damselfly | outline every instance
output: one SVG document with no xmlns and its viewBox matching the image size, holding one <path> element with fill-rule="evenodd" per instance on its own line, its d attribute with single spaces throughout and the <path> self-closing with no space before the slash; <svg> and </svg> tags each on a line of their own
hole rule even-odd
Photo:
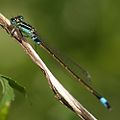
<svg viewBox="0 0 120 120">
<path fill-rule="evenodd" d="M 23 21 L 23 16 L 17 16 L 10 19 L 12 25 L 18 29 L 19 29 L 23 36 L 27 37 L 27 36 L 31 38 L 35 43 L 39 45 L 43 48 L 49 53 L 53 56 L 53 58 L 57 60 L 65 69 L 69 72 L 80 82 L 86 87 L 88 91 L 92 93 L 106 108 L 111 109 L 109 102 L 106 100 L 108 99 L 106 99 L 90 86 L 86 81 L 88 81 L 90 78 L 90 76 L 87 71 L 86 71 L 79 66 L 74 64 L 74 66 L 76 66 L 79 71 L 75 72 L 70 65 L 71 64 L 67 64 L 67 62 L 64 62 L 63 59 L 62 59 L 49 48 L 39 37 L 35 29 L 30 25 Z"/>
</svg>

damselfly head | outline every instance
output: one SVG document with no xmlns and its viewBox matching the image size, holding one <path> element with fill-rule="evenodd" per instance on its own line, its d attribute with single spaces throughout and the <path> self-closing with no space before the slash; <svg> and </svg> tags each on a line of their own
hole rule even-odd
<svg viewBox="0 0 120 120">
<path fill-rule="evenodd" d="M 17 22 L 15 18 L 11 18 L 10 21 L 12 25 L 16 25 Z"/>
<path fill-rule="evenodd" d="M 17 16 L 15 17 L 14 17 L 10 19 L 11 23 L 11 24 L 15 25 L 20 22 L 23 21 L 24 17 L 23 19 L 23 16 Z"/>
</svg>

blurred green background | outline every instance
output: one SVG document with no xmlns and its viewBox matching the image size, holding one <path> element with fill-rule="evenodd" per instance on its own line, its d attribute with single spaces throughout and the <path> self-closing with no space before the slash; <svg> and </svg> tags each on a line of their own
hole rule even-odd
<svg viewBox="0 0 120 120">
<path fill-rule="evenodd" d="M 22 0 L 18 1 L 14 0 L 0 0 L 0 12 L 9 18 L 13 17 L 17 15 L 23 15 L 26 21 L 34 26 L 40 34 L 41 38 L 47 41 L 51 46 L 55 46 L 60 52 L 70 57 L 90 72 L 92 79 L 91 84 L 102 94 L 110 101 L 112 108 L 111 112 L 107 111 L 85 88 L 78 83 L 62 69 L 44 50 L 37 48 L 39 54 L 46 64 L 50 69 L 53 73 L 70 92 L 76 98 L 94 115 L 100 120 L 116 120 L 120 118 L 120 92 L 119 94 L 120 86 L 120 0 L 102 0 L 98 1 L 94 0 L 31 0 Z M 12 103 L 8 117 L 8 120 L 74 120 L 80 119 L 72 112 L 56 101 L 49 87 L 46 79 L 44 75 L 39 69 L 29 58 L 25 53 L 19 44 L 12 38 L 0 27 L 0 74 L 4 74 L 9 76 L 16 80 L 20 83 L 26 87 L 28 94 L 28 98 L 24 98 L 21 94 L 16 91 L 16 100 Z M 33 48 L 35 43 L 31 42 L 33 46 Z"/>
</svg>

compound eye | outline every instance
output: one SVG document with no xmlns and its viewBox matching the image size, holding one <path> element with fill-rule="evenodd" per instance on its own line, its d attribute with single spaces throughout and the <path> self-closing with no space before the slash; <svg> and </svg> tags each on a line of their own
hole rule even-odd
<svg viewBox="0 0 120 120">
<path fill-rule="evenodd" d="M 10 20 L 12 25 L 13 23 L 13 25 L 17 23 L 16 22 L 15 18 L 11 18 Z"/>
</svg>

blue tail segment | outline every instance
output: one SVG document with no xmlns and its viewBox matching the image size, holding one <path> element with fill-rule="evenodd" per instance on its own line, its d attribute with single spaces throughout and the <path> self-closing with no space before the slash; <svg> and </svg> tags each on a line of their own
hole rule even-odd
<svg viewBox="0 0 120 120">
<path fill-rule="evenodd" d="M 103 97 L 102 97 L 99 99 L 100 101 L 106 108 L 111 109 L 109 102 L 107 101 L 108 100 Z"/>
<path fill-rule="evenodd" d="M 103 105 L 105 107 L 109 110 L 111 110 L 111 107 L 107 99 L 105 98 L 95 91 L 93 91 L 93 93 L 97 98 Z"/>
</svg>

